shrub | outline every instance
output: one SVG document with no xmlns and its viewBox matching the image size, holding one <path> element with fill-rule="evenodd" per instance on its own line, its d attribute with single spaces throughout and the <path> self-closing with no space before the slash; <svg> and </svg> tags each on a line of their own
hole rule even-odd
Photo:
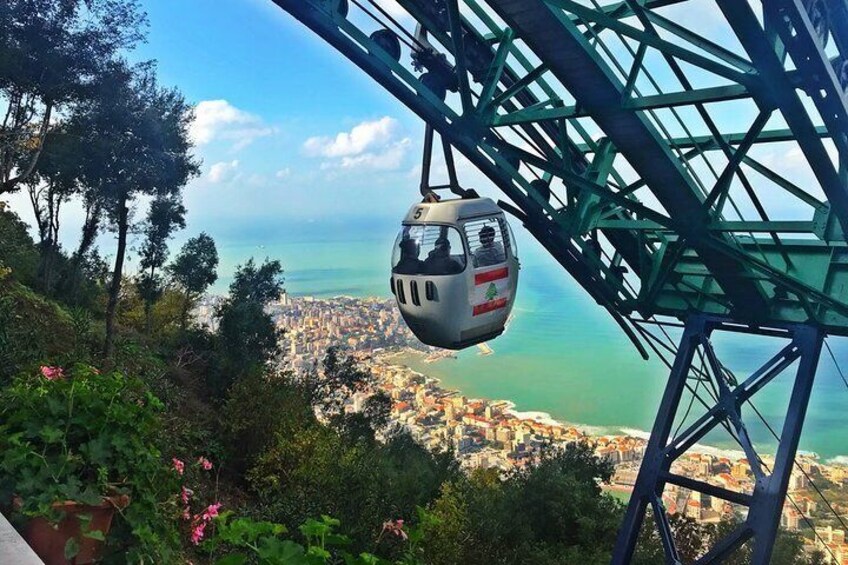
<svg viewBox="0 0 848 565">
<path fill-rule="evenodd" d="M 99 504 L 104 496 L 128 495 L 131 504 L 119 514 L 116 536 L 110 536 L 110 542 L 119 546 L 130 543 L 129 559 L 167 558 L 176 541 L 175 516 L 178 487 L 175 474 L 164 464 L 158 446 L 161 403 L 139 380 L 114 372 L 103 374 L 88 366 L 78 365 L 66 373 L 61 367 L 42 367 L 39 375 L 26 374 L 17 378 L 0 396 L 0 500 L 7 501 L 16 495 L 22 501 L 18 513 L 28 518 L 43 516 L 56 523 L 62 514 L 53 508 L 53 503 L 66 500 L 88 504 Z"/>
<path fill-rule="evenodd" d="M 66 311 L 55 303 L 36 294 L 26 287 L 12 280 L 0 280 L 0 381 L 7 379 L 25 369 L 32 369 L 37 362 L 45 360 L 51 363 L 60 363 L 71 351 L 76 338 L 71 317 Z"/>
<path fill-rule="evenodd" d="M 13 212 L 5 208 L 5 204 L 0 201 L 0 281 L 4 278 L 3 271 L 9 270 L 4 276 L 13 278 L 24 284 L 31 285 L 36 281 L 39 259 L 37 248 L 28 232 L 27 225 Z"/>
</svg>

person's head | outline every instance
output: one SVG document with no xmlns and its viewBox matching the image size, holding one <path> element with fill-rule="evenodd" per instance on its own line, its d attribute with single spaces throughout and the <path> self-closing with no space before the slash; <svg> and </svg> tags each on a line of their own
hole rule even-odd
<svg viewBox="0 0 848 565">
<path fill-rule="evenodd" d="M 417 241 L 411 238 L 406 237 L 401 240 L 400 247 L 402 257 L 408 257 L 417 258 L 420 252 L 420 248 Z"/>
<path fill-rule="evenodd" d="M 447 237 L 439 237 L 434 244 L 434 248 L 432 254 L 439 257 L 449 256 L 450 252 L 450 243 Z"/>
<path fill-rule="evenodd" d="M 479 233 L 479 239 L 481 243 L 484 247 L 490 247 L 493 245 L 495 238 L 495 230 L 490 226 L 484 226 Z"/>
</svg>

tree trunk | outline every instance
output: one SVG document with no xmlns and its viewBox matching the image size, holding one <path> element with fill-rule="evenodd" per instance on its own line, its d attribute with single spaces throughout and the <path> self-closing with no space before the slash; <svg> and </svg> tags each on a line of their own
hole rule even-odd
<svg viewBox="0 0 848 565">
<path fill-rule="evenodd" d="M 187 324 L 188 313 L 191 302 L 191 295 L 189 291 L 186 291 L 184 299 L 181 317 L 181 329 L 183 332 L 186 330 Z"/>
<path fill-rule="evenodd" d="M 96 200 L 86 207 L 86 217 L 82 229 L 82 234 L 79 246 L 75 254 L 80 259 L 86 254 L 93 243 L 98 230 L 102 206 L 100 200 Z"/>
<path fill-rule="evenodd" d="M 61 197 L 56 198 L 53 185 L 51 184 L 48 190 L 48 237 L 46 243 L 43 279 L 45 291 L 48 295 L 52 295 L 54 291 L 52 277 L 55 260 L 58 250 L 58 240 L 59 214 L 61 201 Z"/>
<path fill-rule="evenodd" d="M 144 302 L 145 324 L 145 335 L 150 336 L 152 332 L 152 313 L 153 301 L 150 296 L 146 296 Z M 155 267 L 151 265 L 150 272 L 150 283 L 152 286 L 154 280 L 155 272 Z"/>
<path fill-rule="evenodd" d="M 109 293 L 106 315 L 106 336 L 104 350 L 106 358 L 111 361 L 114 357 L 115 320 L 120 291 L 124 258 L 126 249 L 128 226 L 128 208 L 125 196 L 119 203 L 118 216 L 118 238 L 116 256 Z"/>
<path fill-rule="evenodd" d="M 79 286 L 79 273 L 81 264 L 85 255 L 93 244 L 98 231 L 99 224 L 102 205 L 99 200 L 96 200 L 86 207 L 86 217 L 82 229 L 81 239 L 78 248 L 71 258 L 71 266 L 66 271 L 61 282 L 62 288 L 69 289 L 68 296 L 76 303 Z"/>
<path fill-rule="evenodd" d="M 36 148 L 27 165 L 16 177 L 4 179 L 1 192 L 13 192 L 17 184 L 27 180 L 34 170 L 43 150 L 45 137 L 48 131 L 53 110 L 53 106 L 52 102 L 46 102 L 44 114 L 40 125 Z M 12 172 L 10 171 L 3 176 L 7 176 Z"/>
</svg>

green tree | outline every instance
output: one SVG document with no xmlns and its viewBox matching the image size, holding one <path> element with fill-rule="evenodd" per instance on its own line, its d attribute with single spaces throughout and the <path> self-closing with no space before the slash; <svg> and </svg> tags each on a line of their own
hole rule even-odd
<svg viewBox="0 0 848 565">
<path fill-rule="evenodd" d="M 726 517 L 716 524 L 704 524 L 683 516 L 677 514 L 669 516 L 669 521 L 679 555 L 684 563 L 694 562 L 740 526 L 741 522 L 737 517 Z M 780 529 L 778 533 L 770 562 L 775 565 L 813 565 L 820 562 L 822 556 L 817 552 L 808 555 L 804 550 L 804 539 L 799 533 Z M 656 525 L 650 510 L 646 515 L 633 560 L 634 565 L 647 565 L 664 561 L 665 555 Z M 751 560 L 753 544 L 750 540 L 723 559 L 722 563 L 729 565 L 748 565 Z"/>
<path fill-rule="evenodd" d="M 239 266 L 236 271 L 230 287 L 230 300 L 238 302 L 247 301 L 259 303 L 264 305 L 272 301 L 278 300 L 283 290 L 283 270 L 279 261 L 266 259 L 258 268 L 251 257 L 243 266 Z"/>
<path fill-rule="evenodd" d="M 137 290 L 144 303 L 145 325 L 145 331 L 149 335 L 152 329 L 152 307 L 160 298 L 164 289 L 162 278 L 158 272 L 167 260 L 168 252 L 168 241 L 174 231 L 185 227 L 185 208 L 182 203 L 180 197 L 176 195 L 159 197 L 151 202 L 144 230 L 145 237 L 140 253 L 140 264 L 141 272 L 137 282 Z"/>
<path fill-rule="evenodd" d="M 427 530 L 424 544 L 427 562 L 435 564 L 461 563 L 468 564 L 571 563 L 608 563 L 619 523 L 621 509 L 613 499 L 602 493 L 600 483 L 609 481 L 613 467 L 605 460 L 598 459 L 588 444 L 571 444 L 563 450 L 553 451 L 538 463 L 511 473 L 504 478 L 496 470 L 482 470 L 460 477 L 445 485 L 432 506 L 432 513 L 440 524 Z"/>
<path fill-rule="evenodd" d="M 131 223 L 130 207 L 137 196 L 148 195 L 158 198 L 176 198 L 187 182 L 200 171 L 192 155 L 188 131 L 194 111 L 177 90 L 160 88 L 156 83 L 152 66 L 139 66 L 127 72 L 118 68 L 115 74 L 115 96 L 108 99 L 100 99 L 92 110 L 100 127 L 91 131 L 92 141 L 99 146 L 98 155 L 106 154 L 108 162 L 120 163 L 120 166 L 111 167 L 103 184 L 105 212 L 117 236 L 117 245 L 106 310 L 106 334 L 104 348 L 107 359 L 114 355 L 115 319 L 121 288 L 128 235 Z"/>
<path fill-rule="evenodd" d="M 216 394 L 223 394 L 240 376 L 263 367 L 279 353 L 280 334 L 271 317 L 265 310 L 267 303 L 279 299 L 283 289 L 282 267 L 279 261 L 265 260 L 262 265 L 257 266 L 252 258 L 237 268 L 229 290 L 229 296 L 218 308 L 216 314 L 219 323 L 217 332 L 218 346 L 223 362 L 218 373 L 212 375 L 211 389 Z"/>
<path fill-rule="evenodd" d="M 33 174 L 44 147 L 52 116 L 85 99 L 91 94 L 90 86 L 104 67 L 120 50 L 131 48 L 142 38 L 145 20 L 133 0 L 5 0 L 0 6 L 0 89 L 0 97 L 6 104 L 0 128 L 0 194 L 14 191 Z"/>
<path fill-rule="evenodd" d="M 10 274 L 23 284 L 31 285 L 35 282 L 38 263 L 38 254 L 34 243 L 28 231 L 26 223 L 21 220 L 18 215 L 7 208 L 5 203 L 0 202 L 0 281 Z"/>
<path fill-rule="evenodd" d="M 85 147 L 79 136 L 69 130 L 67 122 L 54 125 L 47 134 L 44 147 L 31 175 L 22 183 L 26 186 L 36 223 L 41 257 L 40 272 L 41 289 L 50 296 L 54 290 L 54 272 L 60 253 L 58 236 L 62 206 L 73 198 L 80 191 L 80 163 L 84 158 Z"/>
<path fill-rule="evenodd" d="M 217 279 L 218 255 L 214 240 L 204 232 L 196 237 L 189 239 L 184 245 L 176 258 L 167 270 L 172 280 L 182 289 L 184 296 L 181 318 L 181 326 L 184 330 L 187 324 L 188 313 L 194 301 L 204 293 Z"/>
<path fill-rule="evenodd" d="M 391 404 L 391 399 L 384 393 L 378 391 L 370 396 L 365 402 L 362 412 L 349 412 L 344 409 L 356 391 L 374 388 L 374 378 L 370 371 L 360 365 L 352 355 L 343 356 L 339 347 L 330 347 L 322 361 L 320 371 L 313 371 L 305 380 L 312 404 L 333 427 L 344 435 L 352 439 L 365 439 L 373 441 L 377 432 L 388 432 Z"/>
</svg>

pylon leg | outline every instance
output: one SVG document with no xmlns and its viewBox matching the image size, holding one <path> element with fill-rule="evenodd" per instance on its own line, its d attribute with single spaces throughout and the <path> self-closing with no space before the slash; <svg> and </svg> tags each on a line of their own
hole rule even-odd
<svg viewBox="0 0 848 565">
<path fill-rule="evenodd" d="M 754 538 L 753 565 L 765 565 L 769 562 L 777 533 L 782 509 L 801 433 L 824 336 L 819 328 L 804 324 L 765 328 L 746 327 L 721 318 L 697 315 L 687 321 L 675 359 L 613 554 L 612 563 L 616 565 L 630 563 L 648 505 L 652 507 L 668 563 L 681 563 L 662 502 L 664 486 L 669 483 L 748 507 L 747 520 L 699 559 L 697 563 L 715 563 L 721 561 L 750 539 Z M 735 492 L 700 481 L 670 473 L 672 463 L 719 424 L 726 427 L 737 439 L 747 456 L 755 482 L 754 494 Z M 797 359 L 799 363 L 773 467 L 768 474 L 751 442 L 741 412 L 741 406 Z M 741 383 L 737 383 L 720 362 L 710 342 L 713 331 L 757 334 L 790 338 L 790 343 Z M 686 384 L 692 370 L 692 361 L 699 348 L 709 364 L 719 399 L 697 420 L 674 438 L 669 438 Z"/>
</svg>

